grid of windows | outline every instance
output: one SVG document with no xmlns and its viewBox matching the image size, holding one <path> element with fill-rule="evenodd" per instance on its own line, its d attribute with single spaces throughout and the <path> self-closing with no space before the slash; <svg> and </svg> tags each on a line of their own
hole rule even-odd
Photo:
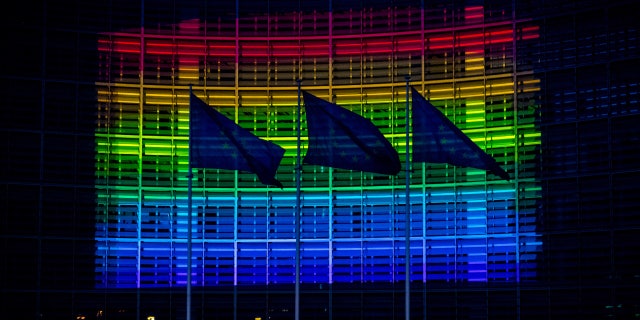
<svg viewBox="0 0 640 320">
<path fill-rule="evenodd" d="M 538 27 L 530 21 L 511 21 L 508 16 L 486 22 L 482 6 L 470 6 L 451 13 L 457 24 L 435 29 L 424 28 L 424 21 L 449 15 L 446 10 L 428 13 L 414 8 L 334 12 L 330 21 L 326 14 L 293 13 L 239 18 L 237 31 L 223 23 L 185 19 L 169 31 L 163 29 L 106 34 L 98 41 L 102 76 L 98 84 L 100 116 L 96 133 L 97 197 L 97 286 L 109 288 L 139 288 L 185 286 L 186 276 L 188 121 L 188 87 L 193 84 L 195 94 L 256 135 L 279 144 L 287 150 L 277 175 L 286 187 L 281 190 L 264 187 L 253 174 L 215 169 L 196 169 L 193 191 L 194 217 L 194 281 L 198 286 L 292 284 L 295 279 L 295 181 L 297 94 L 296 79 L 301 77 L 303 88 L 372 120 L 404 158 L 405 105 L 404 76 L 473 140 L 509 171 L 515 179 L 505 182 L 481 170 L 438 164 L 413 163 L 411 170 L 410 275 L 412 281 L 477 282 L 516 282 L 536 279 L 536 261 L 530 258 L 542 250 L 534 213 L 526 204 L 540 202 L 540 185 L 532 170 L 519 169 L 534 166 L 540 141 L 534 103 L 521 113 L 514 98 L 516 90 L 533 98 L 539 90 L 539 82 L 531 71 L 518 72 L 513 64 L 516 46 L 538 38 Z M 305 165 L 302 172 L 301 221 L 301 283 L 393 283 L 404 281 L 405 213 L 403 176 L 390 176 Z M 306 124 L 302 123 L 302 137 L 306 136 Z"/>
</svg>

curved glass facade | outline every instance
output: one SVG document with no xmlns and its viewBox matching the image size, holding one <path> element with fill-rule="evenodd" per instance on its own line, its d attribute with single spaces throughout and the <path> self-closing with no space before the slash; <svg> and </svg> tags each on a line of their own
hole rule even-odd
<svg viewBox="0 0 640 320">
<path fill-rule="evenodd" d="M 252 133 L 287 149 L 277 175 L 285 188 L 266 188 L 250 173 L 213 169 L 196 169 L 193 188 L 194 231 L 193 270 L 195 286 L 292 284 L 295 279 L 295 168 L 297 133 L 297 79 L 302 79 L 302 88 L 370 119 L 405 158 L 406 75 L 410 76 L 410 84 L 444 112 L 464 132 L 511 173 L 513 180 L 506 182 L 481 170 L 438 164 L 413 163 L 410 175 L 411 235 L 411 281 L 514 282 L 536 279 L 536 261 L 542 242 L 536 228 L 535 205 L 540 199 L 540 184 L 530 167 L 534 166 L 541 133 L 535 125 L 539 84 L 530 67 L 513 65 L 519 48 L 538 38 L 538 26 L 528 20 L 514 21 L 509 13 L 486 22 L 483 6 L 466 6 L 449 13 L 446 9 L 430 11 L 410 7 L 340 12 L 292 12 L 274 15 L 264 14 L 221 22 L 186 20 L 169 27 L 104 34 L 99 41 L 101 79 L 97 82 L 99 117 L 96 133 L 97 243 L 96 260 L 98 287 L 133 288 L 185 286 L 186 278 L 188 131 L 188 92 L 191 84 L 195 94 Z M 302 169 L 301 224 L 301 283 L 391 283 L 404 281 L 405 213 L 405 175 L 389 176 L 305 164 Z M 454 20 L 450 26 L 426 27 L 428 22 Z M 306 123 L 301 126 L 305 153 Z"/>
</svg>

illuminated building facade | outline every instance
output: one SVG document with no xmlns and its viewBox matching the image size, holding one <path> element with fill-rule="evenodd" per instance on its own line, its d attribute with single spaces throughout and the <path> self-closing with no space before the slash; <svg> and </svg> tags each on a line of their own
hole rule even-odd
<svg viewBox="0 0 640 320">
<path fill-rule="evenodd" d="M 326 319 L 385 317 L 400 318 L 403 313 L 405 262 L 410 266 L 412 318 L 552 318 L 573 314 L 633 314 L 634 265 L 623 257 L 637 248 L 638 205 L 630 199 L 638 189 L 638 127 L 638 78 L 626 67 L 638 63 L 638 23 L 626 18 L 630 3 L 580 5 L 565 3 L 538 5 L 518 2 L 452 2 L 430 3 L 407 1 L 364 3 L 320 1 L 289 5 L 240 0 L 220 6 L 203 2 L 163 4 L 155 2 L 81 5 L 64 20 L 49 6 L 43 6 L 42 27 L 22 28 L 39 35 L 44 67 L 20 75 L 12 68 L 3 73 L 19 87 L 8 100 L 42 112 L 37 121 L 18 111 L 5 121 L 6 143 L 4 196 L 8 214 L 3 229 L 7 259 L 3 266 L 6 293 L 34 303 L 41 314 L 86 314 L 96 318 L 143 316 L 182 318 L 185 307 L 188 173 L 189 87 L 205 102 L 257 136 L 281 145 L 287 151 L 276 176 L 285 188 L 264 187 L 253 174 L 221 169 L 193 169 L 193 256 L 194 314 L 203 319 L 292 317 L 292 286 L 295 280 L 295 175 L 298 92 L 296 79 L 302 79 L 302 88 L 370 119 L 398 151 L 404 167 L 397 177 L 308 165 L 302 167 L 300 266 L 303 317 Z M 410 178 L 410 259 L 405 259 L 405 115 L 407 104 L 405 75 L 413 87 L 438 108 L 511 175 L 509 182 L 482 170 L 439 164 L 411 163 Z M 30 268 L 35 280 L 10 279 L 25 251 L 36 253 Z M 25 97 L 27 89 L 39 88 L 41 95 Z M 95 21 L 87 21 L 105 9 L 110 13 Z M 27 154 L 39 155 L 36 162 L 23 161 Z M 36 202 L 25 202 L 26 195 L 36 195 Z M 305 152 L 306 123 L 301 126 Z M 71 47 L 74 55 L 62 54 Z"/>
</svg>

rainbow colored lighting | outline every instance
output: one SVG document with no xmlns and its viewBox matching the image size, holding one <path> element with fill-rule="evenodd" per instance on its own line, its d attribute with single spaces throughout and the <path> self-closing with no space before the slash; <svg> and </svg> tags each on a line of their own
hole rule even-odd
<svg viewBox="0 0 640 320">
<path fill-rule="evenodd" d="M 186 285 L 189 103 L 189 85 L 197 96 L 258 136 L 283 146 L 287 150 L 277 175 L 285 189 L 264 187 L 253 174 L 225 170 L 195 169 L 193 184 L 193 282 L 198 286 L 292 284 L 295 279 L 295 183 L 297 79 L 301 77 L 303 89 L 371 119 L 399 152 L 403 164 L 405 156 L 405 75 L 411 76 L 410 85 L 417 89 L 505 168 L 513 178 L 509 183 L 483 171 L 440 164 L 412 164 L 411 179 L 410 279 L 425 282 L 516 282 L 536 279 L 536 257 L 541 251 L 542 241 L 536 230 L 536 210 L 541 190 L 533 166 L 541 135 L 535 126 L 539 83 L 525 63 L 515 64 L 520 50 L 526 50 L 527 41 L 537 37 L 538 27 L 526 21 L 499 20 L 485 21 L 484 7 L 471 7 L 461 11 L 458 24 L 432 28 L 423 23 L 447 14 L 414 9 L 392 9 L 399 18 L 392 23 L 349 24 L 353 13 L 333 13 L 314 26 L 302 23 L 316 19 L 303 15 L 293 35 L 281 35 L 292 19 L 261 17 L 209 24 L 195 20 L 184 21 L 170 30 L 133 30 L 107 34 L 98 42 L 101 80 L 98 84 L 96 143 L 96 286 L 106 288 L 180 287 Z M 301 283 L 391 283 L 404 281 L 405 215 L 405 169 L 396 177 L 306 165 L 302 170 Z M 304 155 L 306 123 L 301 124 Z M 269 27 L 257 31 L 261 22 Z M 388 17 L 386 11 L 374 14 Z"/>
</svg>

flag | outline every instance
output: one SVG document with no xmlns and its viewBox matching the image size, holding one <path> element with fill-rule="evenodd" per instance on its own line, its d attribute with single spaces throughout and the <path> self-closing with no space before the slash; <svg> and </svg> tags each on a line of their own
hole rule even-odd
<svg viewBox="0 0 640 320">
<path fill-rule="evenodd" d="M 303 92 L 306 115 L 309 142 L 307 152 L 304 158 L 304 163 L 344 169 L 392 175 L 396 175 L 400 170 L 400 160 L 397 152 L 374 124 L 369 120 L 355 113 L 337 105 L 318 98 L 307 92 Z"/>
<path fill-rule="evenodd" d="M 425 99 L 422 95 L 412 88 L 413 141 L 413 162 L 447 163 L 458 166 L 470 167 L 489 171 L 505 180 L 511 179 L 507 172 L 503 170 L 495 160 L 481 149 L 466 135 L 459 129 L 441 112 Z"/>
<path fill-rule="evenodd" d="M 276 171 L 283 157 L 285 150 L 281 147 L 269 141 L 261 139 L 209 106 L 195 95 L 190 94 L 190 159 L 192 167 L 224 169 L 246 171 L 256 174 L 260 181 L 266 185 L 273 185 L 283 188 L 282 184 L 275 178 Z"/>
</svg>

